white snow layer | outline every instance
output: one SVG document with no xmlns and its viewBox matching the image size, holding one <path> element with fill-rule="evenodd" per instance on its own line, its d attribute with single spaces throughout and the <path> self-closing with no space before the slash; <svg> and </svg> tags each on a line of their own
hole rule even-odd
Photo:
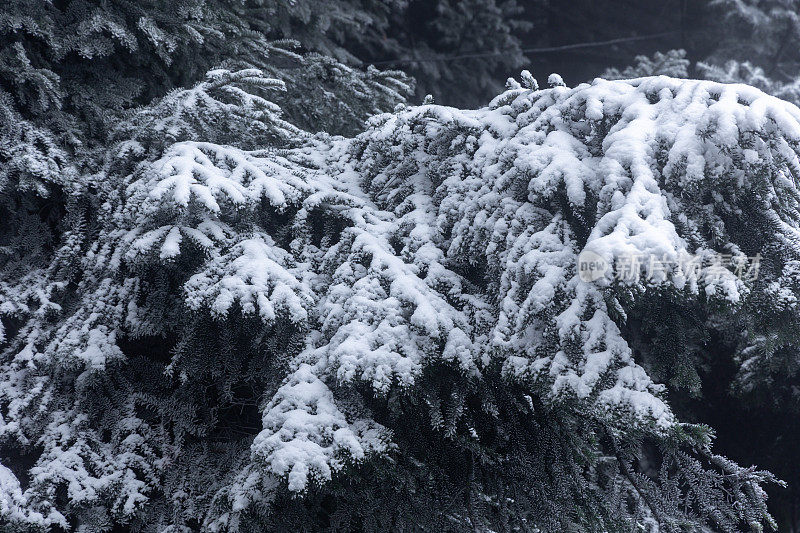
<svg viewBox="0 0 800 533">
<path fill-rule="evenodd" d="M 362 380 L 384 395 L 393 387 L 412 387 L 426 365 L 449 364 L 477 380 L 489 365 L 499 364 L 508 380 L 520 380 L 549 402 L 569 402 L 613 420 L 669 427 L 675 421 L 659 386 L 641 368 L 610 312 L 611 274 L 591 284 L 580 280 L 575 266 L 582 250 L 591 250 L 610 263 L 634 253 L 676 261 L 688 254 L 711 253 L 712 246 L 693 234 L 701 222 L 683 207 L 708 196 L 704 217 L 735 211 L 737 192 L 759 186 L 776 228 L 796 243 L 800 238 L 786 213 L 797 212 L 798 144 L 800 140 L 800 109 L 748 87 L 661 77 L 612 82 L 599 80 L 570 89 L 554 75 L 547 90 L 524 89 L 515 83 L 487 107 L 469 112 L 430 104 L 372 118 L 367 131 L 355 139 L 312 139 L 300 148 L 277 153 L 249 152 L 208 143 L 182 142 L 129 178 L 116 249 L 95 249 L 90 257 L 98 272 L 128 265 L 176 264 L 189 250 L 203 258 L 183 288 L 187 308 L 220 317 L 237 311 L 270 324 L 283 318 L 308 331 L 307 346 L 290 365 L 294 370 L 263 409 L 263 429 L 252 443 L 253 462 L 296 492 L 328 479 L 345 464 L 390 449 L 390 434 L 372 421 L 351 419 L 337 405 L 334 384 Z M 128 280 L 120 288 L 100 282 L 40 354 L 32 341 L 17 357 L 20 381 L 34 362 L 53 352 L 96 369 L 122 355 L 114 342 L 119 329 L 147 330 L 135 302 L 136 280 Z M 46 450 L 36 476 L 62 476 L 77 500 L 121 481 L 85 472 L 81 458 L 93 453 L 78 434 L 62 435 L 58 450 Z M 673 268 L 660 282 L 693 295 L 736 303 L 749 288 L 730 272 L 713 279 L 688 280 Z M 9 469 L 0 466 L 0 514 L 14 517 L 23 512 L 27 495 Z M 257 215 L 279 216 L 290 213 L 295 225 L 289 243 L 257 224 Z M 307 220 L 320 214 L 341 225 L 340 235 L 314 243 Z M 132 480 L 121 495 L 120 512 L 132 509 L 144 497 Z M 26 517 L 32 523 L 58 523 L 59 516 Z M 46 402 L 44 391 L 13 402 Z M 17 431 L 12 420 L 0 422 L 0 433 Z M 109 473 L 130 471 L 109 461 Z M 56 435 L 67 431 L 62 423 L 47 430 Z"/>
</svg>

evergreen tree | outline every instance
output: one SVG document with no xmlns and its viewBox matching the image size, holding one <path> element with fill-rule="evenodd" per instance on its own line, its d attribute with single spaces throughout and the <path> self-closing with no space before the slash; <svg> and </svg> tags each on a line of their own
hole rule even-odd
<svg viewBox="0 0 800 533">
<path fill-rule="evenodd" d="M 711 0 L 704 9 L 722 21 L 711 30 L 715 44 L 709 54 L 700 56 L 693 67 L 686 59 L 685 50 L 671 50 L 664 54 L 658 52 L 651 58 L 639 56 L 635 59 L 636 63 L 621 71 L 614 68 L 606 70 L 602 76 L 611 79 L 629 78 L 652 75 L 665 75 L 677 77 L 687 77 L 689 72 L 702 78 L 725 83 L 743 83 L 754 86 L 768 93 L 796 104 L 800 103 L 800 59 L 796 45 L 800 37 L 799 3 L 793 0 L 764 1 L 760 0 Z"/>
<path fill-rule="evenodd" d="M 153 0 L 145 2 L 72 0 L 61 2 L 34 0 L 12 0 L 4 5 L 0 18 L 0 98 L 5 124 L 12 124 L 22 118 L 72 152 L 103 141 L 119 121 L 120 111 L 148 103 L 172 89 L 194 85 L 210 68 L 226 63 L 230 68 L 256 67 L 291 84 L 298 89 L 281 101 L 284 111 L 298 123 L 330 128 L 333 133 L 358 131 L 368 115 L 394 107 L 409 90 L 405 76 L 398 72 L 363 72 L 347 67 L 332 57 L 351 58 L 335 41 L 356 33 L 372 19 L 372 14 L 349 2 L 325 2 L 304 0 L 290 4 L 274 1 L 183 0 L 177 3 Z M 300 53 L 313 49 L 327 55 Z M 317 121 L 323 110 L 326 120 Z"/>
<path fill-rule="evenodd" d="M 554 73 L 543 90 L 528 70 L 487 106 L 472 112 L 434 105 L 430 95 L 416 108 L 401 103 L 414 88 L 405 74 L 349 67 L 361 58 L 418 57 L 413 68 L 445 103 L 466 103 L 492 86 L 493 72 L 521 62 L 517 2 L 366 2 L 185 0 L 176 3 L 11 0 L 0 14 L 0 461 L 0 526 L 5 531 L 523 530 L 536 531 L 757 531 L 776 526 L 765 504 L 775 476 L 712 453 L 713 428 L 691 422 L 703 409 L 693 397 L 712 404 L 732 389 L 770 422 L 798 415 L 798 262 L 800 110 L 757 89 L 797 102 L 791 69 L 795 28 L 792 2 L 716 1 L 741 31 L 757 29 L 761 42 L 722 40 L 718 54 L 694 67 L 716 81 L 749 83 L 757 88 L 645 76 L 686 76 L 689 63 L 681 51 L 637 57 L 635 66 L 605 76 L 641 80 L 596 82 L 571 89 Z M 578 259 L 588 252 L 612 268 L 592 282 L 581 278 Z M 782 468 L 778 459 L 797 453 L 777 440 L 761 466 Z M 500 55 L 443 62 L 426 60 L 490 50 Z M 629 259 L 641 256 L 659 262 L 658 276 L 649 276 L 653 262 L 634 267 Z M 699 258 L 703 275 L 682 268 Z M 627 265 L 631 278 L 613 276 Z"/>
<path fill-rule="evenodd" d="M 461 111 L 428 103 L 372 118 L 365 133 L 351 139 L 309 134 L 284 119 L 266 95 L 283 85 L 261 71 L 214 69 L 193 89 L 177 90 L 134 112 L 108 136 L 113 142 L 91 171 L 47 172 L 61 157 L 55 146 L 4 181 L 2 291 L 3 352 L 0 393 L 2 452 L 0 511 L 7 528 L 106 531 L 123 526 L 133 531 L 390 530 L 534 530 L 757 531 L 773 523 L 765 504 L 769 473 L 739 466 L 711 451 L 712 429 L 679 421 L 660 382 L 692 388 L 707 351 L 701 339 L 726 334 L 744 375 L 791 349 L 797 249 L 800 110 L 749 87 L 661 78 L 595 83 L 570 89 L 555 74 L 541 91 L 529 73 L 481 110 Z M 589 250 L 615 267 L 632 253 L 664 258 L 675 266 L 688 255 L 711 259 L 722 252 L 739 262 L 760 253 L 764 259 L 758 279 L 742 279 L 725 267 L 696 278 L 670 266 L 657 278 L 581 280 L 577 267 L 580 252 Z M 772 231 L 754 235 L 753 224 Z"/>
<path fill-rule="evenodd" d="M 351 45 L 364 61 L 388 62 L 393 67 L 401 68 L 416 78 L 419 83 L 417 94 L 418 101 L 430 93 L 443 104 L 462 107 L 472 107 L 496 94 L 503 87 L 497 81 L 523 64 L 526 59 L 521 50 L 524 36 L 541 21 L 525 13 L 524 2 L 517 0 L 413 0 L 397 4 L 387 17 L 391 22 L 383 26 L 375 24 L 362 40 Z"/>
<path fill-rule="evenodd" d="M 764 69 L 767 75 L 783 82 L 789 81 L 796 77 L 799 57 L 795 44 L 800 37 L 800 20 L 798 16 L 799 3 L 795 0 L 714 0 L 710 6 L 716 7 L 723 16 L 728 30 L 722 34 L 718 48 L 711 57 L 712 62 L 720 64 L 727 60 L 749 61 Z"/>
<path fill-rule="evenodd" d="M 745 309 L 733 327 L 727 326 L 721 332 L 703 333 L 693 326 L 706 320 L 703 315 L 693 312 L 686 318 L 669 327 L 660 326 L 662 339 L 687 338 L 711 348 L 692 377 L 696 385 L 687 390 L 673 390 L 674 402 L 684 417 L 709 423 L 719 431 L 718 447 L 738 461 L 756 461 L 788 482 L 789 490 L 775 492 L 771 505 L 782 530 L 800 531 L 800 490 L 800 477 L 794 465 L 800 458 L 797 454 L 799 437 L 797 392 L 800 382 L 797 365 L 797 336 L 792 305 L 776 294 Z M 705 9 L 721 21 L 709 31 L 715 41 L 713 49 L 695 57 L 698 61 L 682 71 L 658 59 L 681 53 L 676 51 L 656 55 L 653 59 L 637 58 L 639 64 L 620 72 L 614 69 L 604 72 L 603 77 L 632 77 L 657 74 L 685 77 L 688 72 L 703 78 L 726 83 L 743 83 L 795 104 L 800 104 L 800 59 L 797 55 L 798 29 L 798 3 L 793 1 L 736 1 L 720 0 L 711 2 Z M 771 325 L 771 333 L 761 338 L 750 337 L 753 330 L 749 322 L 756 317 Z M 783 283 L 790 283 L 791 273 L 786 272 Z"/>
<path fill-rule="evenodd" d="M 683 50 L 671 50 L 666 53 L 656 52 L 652 58 L 642 55 L 635 57 L 635 64 L 627 67 L 622 70 L 615 68 L 609 68 L 600 76 L 611 80 L 624 79 L 630 79 L 649 76 L 664 75 L 679 78 L 685 78 L 689 77 L 688 72 L 690 61 L 686 59 L 686 52 Z M 717 81 L 727 81 L 725 80 L 714 80 Z"/>
</svg>

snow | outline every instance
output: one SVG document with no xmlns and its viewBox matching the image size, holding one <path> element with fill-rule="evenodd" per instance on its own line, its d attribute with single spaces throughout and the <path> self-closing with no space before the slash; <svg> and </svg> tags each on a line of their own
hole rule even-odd
<svg viewBox="0 0 800 533">
<path fill-rule="evenodd" d="M 299 348 L 279 361 L 289 374 L 265 393 L 261 429 L 250 446 L 250 459 L 221 492 L 232 508 L 210 528 L 221 530 L 262 491 L 284 486 L 296 494 L 330 480 L 347 465 L 390 453 L 392 434 L 341 395 L 367 386 L 376 402 L 416 386 L 423 370 L 445 364 L 470 381 L 501 368 L 502 377 L 555 408 L 566 405 L 620 428 L 644 427 L 666 432 L 676 424 L 661 384 L 654 383 L 624 337 L 617 290 L 640 294 L 658 288 L 698 300 L 738 306 L 753 288 L 727 268 L 691 280 L 677 267 L 691 257 L 711 258 L 721 251 L 743 258 L 735 243 L 724 250 L 726 222 L 740 215 L 744 198 L 757 202 L 778 241 L 800 244 L 797 180 L 799 176 L 800 110 L 748 87 L 661 77 L 612 82 L 601 79 L 569 89 L 557 75 L 548 77 L 549 89 L 541 89 L 528 71 L 522 73 L 523 89 L 515 82 L 487 107 L 469 112 L 428 103 L 372 118 L 363 134 L 353 139 L 304 136 L 302 146 L 279 151 L 251 151 L 209 142 L 182 141 L 137 167 L 125 180 L 123 197 L 109 201 L 104 240 L 85 257 L 85 281 L 67 310 L 51 301 L 62 287 L 24 281 L 25 290 L 4 285 L 0 316 L 60 316 L 53 327 L 26 326 L 10 350 L 0 395 L 6 405 L 0 434 L 39 442 L 44 451 L 32 471 L 34 488 L 23 491 L 12 473 L 0 465 L 0 514 L 31 523 L 61 523 L 57 510 L 41 501 L 41 515 L 26 514 L 37 488 L 65 484 L 71 501 L 89 506 L 109 492 L 119 493 L 117 513 L 132 516 L 148 497 L 147 465 L 153 465 L 146 428 L 131 418 L 129 432 L 105 443 L 77 408 L 54 405 L 50 375 L 68 370 L 86 380 L 126 357 L 118 346 L 121 336 L 163 335 L 177 324 L 161 324 L 153 316 L 189 318 L 200 313 L 224 323 L 237 312 L 268 329 L 283 320 L 304 337 Z M 664 259 L 668 265 L 659 280 L 614 279 L 614 269 L 592 283 L 579 279 L 576 262 L 582 251 L 591 251 L 613 266 L 633 256 Z M 767 289 L 779 305 L 794 309 L 794 269 Z M 147 294 L 157 275 L 176 283 L 179 295 Z M 45 433 L 31 436 L 28 424 L 32 409 Z M 210 72 L 207 84 L 221 83 L 230 73 Z M 272 107 L 236 93 L 244 105 Z M 185 105 L 200 105 L 204 96 L 198 92 Z M 168 307 L 160 316 L 147 306 Z"/>
<path fill-rule="evenodd" d="M 305 490 L 312 479 L 321 483 L 331 479 L 332 474 L 343 466 L 346 461 L 361 461 L 367 452 L 380 452 L 386 447 L 374 431 L 364 431 L 363 423 L 351 426 L 336 406 L 332 393 L 315 374 L 313 368 L 307 364 L 301 364 L 277 392 L 265 410 L 263 418 L 264 430 L 255 437 L 252 447 L 253 458 L 264 463 L 268 471 L 287 478 L 289 491 L 300 492 Z"/>
<path fill-rule="evenodd" d="M 548 85 L 551 87 L 555 87 L 559 86 L 563 87 L 566 86 L 562 78 L 559 74 L 555 73 L 551 73 L 548 77 Z"/>
<path fill-rule="evenodd" d="M 152 166 L 159 180 L 150 185 L 149 199 L 153 202 L 169 201 L 179 207 L 187 208 L 192 201 L 214 214 L 221 210 L 220 202 L 226 202 L 236 207 L 266 198 L 272 206 L 285 207 L 288 198 L 298 198 L 297 188 L 302 186 L 302 180 L 275 179 L 275 173 L 281 169 L 268 161 L 260 161 L 244 152 L 209 143 L 184 142 L 173 145 L 165 156 Z"/>
<path fill-rule="evenodd" d="M 28 502 L 22 490 L 18 479 L 10 469 L 0 464 L 0 516 L 12 522 L 27 523 L 44 527 L 55 525 L 66 527 L 66 520 L 60 513 L 53 511 L 45 517 L 39 512 L 30 510 Z"/>
<path fill-rule="evenodd" d="M 597 253 L 612 265 L 629 256 L 655 257 L 669 265 L 662 278 L 682 290 L 688 281 L 677 268 L 690 254 L 710 255 L 714 250 L 686 240 L 674 223 L 675 214 L 686 211 L 675 191 L 688 190 L 707 179 L 708 169 L 740 176 L 739 163 L 726 155 L 744 134 L 758 136 L 758 129 L 776 129 L 784 139 L 797 139 L 798 109 L 748 87 L 657 77 L 615 83 L 600 79 L 568 90 L 558 76 L 549 77 L 550 90 L 521 91 L 513 84 L 486 109 L 439 114 L 439 125 L 424 122 L 424 130 L 416 129 L 422 118 L 414 109 L 403 111 L 360 137 L 366 147 L 360 168 L 371 176 L 367 186 L 378 206 L 395 211 L 399 226 L 437 228 L 425 234 L 444 255 L 426 251 L 427 263 L 450 264 L 481 259 L 497 277 L 492 289 L 499 308 L 489 338 L 509 353 L 505 367 L 510 375 L 550 379 L 552 397 L 595 398 L 604 409 L 620 409 L 667 428 L 674 420 L 660 391 L 634 359 L 628 346 L 605 308 L 603 293 L 612 281 L 614 270 L 590 288 L 575 277 L 576 256 L 584 249 Z M 785 141 L 753 144 L 742 160 L 751 165 L 785 152 L 785 169 L 768 177 L 795 199 L 794 185 L 782 182 L 784 175 L 796 173 L 797 154 Z M 736 304 L 748 289 L 726 269 L 690 281 L 692 290 Z M 558 203 L 562 189 L 573 213 L 591 206 L 592 210 L 581 214 L 589 238 L 579 244 Z M 410 206 L 406 200 L 422 194 L 438 198 L 436 206 Z M 413 231 L 408 235 L 403 253 L 414 258 Z M 448 153 L 437 146 L 437 138 L 455 138 Z M 552 323 L 559 338 L 552 348 L 545 332 Z M 583 359 L 565 356 L 577 342 Z M 462 133 L 477 141 L 476 146 L 457 141 Z M 431 179 L 440 169 L 450 169 L 441 182 Z M 521 79 L 532 89 L 532 76 L 525 71 Z M 719 209 L 727 209 L 728 198 L 718 197 Z M 407 177 L 403 183 L 390 181 L 399 173 Z M 382 192 L 387 182 L 396 188 L 391 194 Z M 545 348 L 552 349 L 551 355 L 537 355 Z"/>
<path fill-rule="evenodd" d="M 295 323 L 304 322 L 308 316 L 308 310 L 313 302 L 313 294 L 305 287 L 290 255 L 276 245 L 269 235 L 255 235 L 251 238 L 239 242 L 226 254 L 215 257 L 207 261 L 202 272 L 194 275 L 185 283 L 186 302 L 191 309 L 198 310 L 205 306 L 217 317 L 226 316 L 234 303 L 238 302 L 244 315 L 257 313 L 263 322 L 270 323 L 280 314 Z"/>
</svg>

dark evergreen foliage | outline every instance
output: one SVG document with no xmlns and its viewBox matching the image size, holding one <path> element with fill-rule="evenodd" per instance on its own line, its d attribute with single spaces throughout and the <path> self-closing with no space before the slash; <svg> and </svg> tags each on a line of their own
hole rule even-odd
<svg viewBox="0 0 800 533">
<path fill-rule="evenodd" d="M 0 8 L 0 524 L 3 531 L 155 532 L 218 531 L 760 531 L 776 526 L 766 502 L 782 528 L 798 528 L 798 361 L 800 110 L 749 87 L 663 78 L 605 82 L 568 88 L 557 74 L 540 84 L 527 69 L 485 108 L 465 112 L 435 102 L 472 106 L 525 60 L 523 48 L 609 38 L 644 16 L 639 32 L 658 30 L 660 12 L 680 28 L 683 50 L 633 56 L 620 47 L 584 63 L 610 65 L 606 78 L 699 74 L 716 81 L 743 82 L 796 103 L 796 5 L 784 1 L 644 2 L 625 16 L 608 13 L 608 2 L 577 2 L 573 10 L 547 0 L 440 1 L 426 2 L 199 0 L 164 1 L 10 0 Z M 744 280 L 723 272 L 718 279 L 584 283 L 576 271 L 577 255 L 586 248 L 618 261 L 627 253 L 762 256 L 760 276 Z M 735 32 L 709 45 L 689 14 L 717 13 Z M 422 60 L 401 65 L 420 80 L 416 107 L 405 103 L 415 84 L 405 73 L 365 65 L 392 58 Z"/>
</svg>

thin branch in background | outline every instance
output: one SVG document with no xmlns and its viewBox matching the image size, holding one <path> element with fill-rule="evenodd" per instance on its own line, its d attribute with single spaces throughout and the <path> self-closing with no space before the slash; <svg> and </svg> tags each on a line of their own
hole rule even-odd
<svg viewBox="0 0 800 533">
<path fill-rule="evenodd" d="M 679 29 L 672 31 L 633 37 L 612 39 L 603 41 L 576 43 L 567 45 L 553 46 L 549 47 L 527 48 L 519 49 L 523 53 L 549 53 L 579 49 L 599 47 L 625 43 L 655 39 L 674 35 L 680 33 Z M 507 49 L 500 51 L 483 51 L 456 55 L 431 57 L 414 59 L 408 58 L 372 62 L 371 64 L 376 66 L 393 65 L 400 65 L 425 62 L 448 61 L 477 58 L 492 57 L 500 56 L 516 50 L 511 49 Z"/>
</svg>

